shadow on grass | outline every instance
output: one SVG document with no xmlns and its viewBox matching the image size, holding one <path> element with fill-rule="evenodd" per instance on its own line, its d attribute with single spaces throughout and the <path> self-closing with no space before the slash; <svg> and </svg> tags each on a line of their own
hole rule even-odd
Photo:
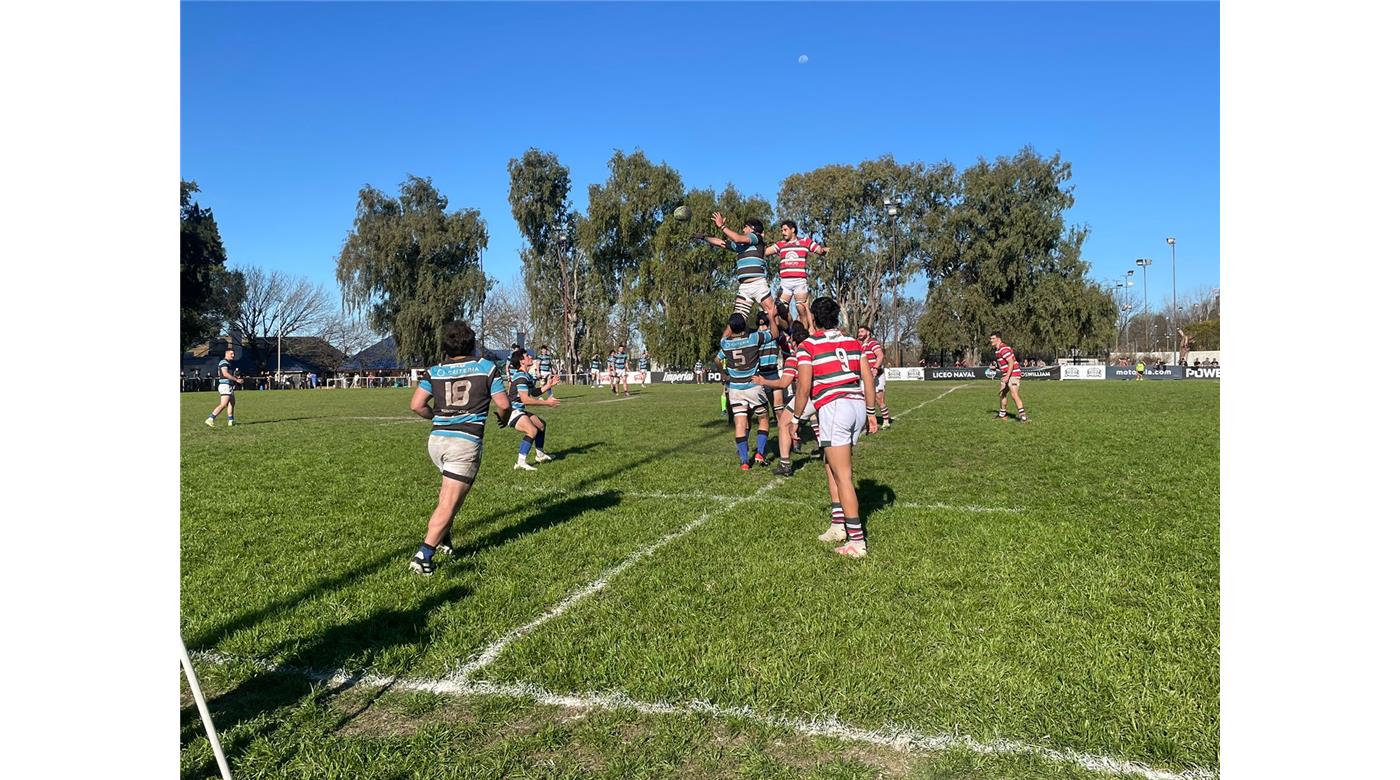
<svg viewBox="0 0 1400 780">
<path fill-rule="evenodd" d="M 471 590 L 458 584 L 426 598 L 417 606 L 406 609 L 386 609 L 329 629 L 303 647 L 295 648 L 284 663 L 289 669 L 333 671 L 372 667 L 376 660 L 391 651 L 411 650 L 411 657 L 420 656 L 434 638 L 428 623 L 433 611 L 467 597 Z M 209 701 L 210 713 L 223 737 L 223 747 L 231 763 L 261 738 L 268 736 L 296 718 L 266 716 L 299 703 L 311 693 L 315 705 L 320 709 L 332 697 L 365 678 L 365 673 L 350 673 L 348 678 L 310 693 L 305 672 L 271 671 L 255 675 Z M 181 708 L 181 742 L 183 747 L 204 732 L 195 706 L 189 705 Z M 332 732 L 364 711 L 392 687 L 398 677 L 391 677 L 355 712 L 349 714 L 328 731 Z M 212 758 L 203 766 L 191 768 L 181 775 L 187 778 L 205 777 L 218 772 Z M 230 731 L 232 726 L 259 720 L 257 728 Z"/>
<path fill-rule="evenodd" d="M 586 444 L 573 446 L 565 449 L 549 452 L 549 454 L 553 460 L 562 460 L 566 458 L 570 455 L 586 453 L 603 445 L 603 442 L 594 441 Z"/>
<path fill-rule="evenodd" d="M 241 427 L 257 425 L 283 423 L 297 421 L 328 419 L 339 419 L 332 415 L 311 415 L 307 416 L 249 421 L 251 422 L 236 422 L 235 427 Z"/>
<path fill-rule="evenodd" d="M 618 505 L 623 495 L 615 490 L 560 500 L 543 507 L 517 522 L 476 539 L 458 549 L 458 555 L 464 557 L 492 548 L 501 546 L 521 537 L 567 522 L 589 511 L 606 509 Z"/>
<path fill-rule="evenodd" d="M 893 504 L 896 497 L 895 491 L 887 485 L 868 479 L 859 479 L 856 484 L 856 494 L 861 514 L 862 522 L 868 538 L 870 531 L 870 518 L 884 508 Z"/>
</svg>

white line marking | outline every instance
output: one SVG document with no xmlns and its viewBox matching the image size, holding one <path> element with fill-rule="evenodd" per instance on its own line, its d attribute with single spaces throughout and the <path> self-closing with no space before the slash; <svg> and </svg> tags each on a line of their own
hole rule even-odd
<svg viewBox="0 0 1400 780">
<path fill-rule="evenodd" d="M 572 491 L 560 488 L 522 485 L 512 485 L 511 489 L 518 492 L 575 497 L 617 494 L 624 498 L 639 498 L 669 500 L 691 500 L 732 501 L 754 497 L 728 494 L 717 494 L 697 492 L 682 492 L 678 493 L 610 490 Z M 954 505 L 937 502 L 925 503 L 897 500 L 881 510 L 900 509 L 918 509 L 951 510 L 988 513 L 1023 513 L 1026 509 L 1018 507 L 993 507 L 974 505 Z M 823 502 L 817 501 L 778 497 L 770 497 L 766 502 L 798 505 L 821 506 Z"/>
<path fill-rule="evenodd" d="M 885 509 L 921 509 L 954 510 L 982 513 L 1022 513 L 1026 509 L 1015 507 L 989 507 L 974 505 L 951 505 L 937 502 L 931 503 L 920 503 L 897 500 Z"/>
<path fill-rule="evenodd" d="M 622 710 L 655 715 L 701 715 L 742 720 L 809 735 L 870 744 L 910 753 L 934 752 L 957 747 L 984 754 L 1033 755 L 1055 761 L 1077 764 L 1087 770 L 1157 780 L 1216 780 L 1217 771 L 1199 768 L 1176 772 L 1154 768 L 1142 763 L 1067 749 L 1055 749 L 1007 739 L 979 742 L 965 736 L 946 734 L 927 734 L 896 724 L 869 730 L 846 724 L 832 716 L 817 714 L 799 717 L 760 713 L 749 707 L 724 707 L 696 699 L 682 703 L 640 701 L 619 692 L 556 693 L 529 682 L 497 682 L 481 680 L 402 678 L 341 670 L 330 672 L 282 667 L 264 661 L 233 658 L 219 653 L 203 651 L 190 654 L 198 661 L 215 665 L 247 663 L 270 672 L 297 674 L 344 689 L 393 687 L 400 690 L 462 696 L 505 696 L 529 700 L 539 704 L 574 709 Z"/>
<path fill-rule="evenodd" d="M 904 411 L 899 414 L 893 415 L 891 419 L 897 419 L 918 409 L 926 405 L 942 398 L 954 391 L 968 386 L 968 384 L 964 384 L 953 387 L 936 397 L 925 401 L 911 408 Z"/>
<path fill-rule="evenodd" d="M 740 504 L 759 497 L 782 483 L 775 480 L 769 482 L 753 494 L 736 498 L 723 506 L 707 511 L 681 528 L 666 535 L 634 553 L 590 583 L 572 593 L 550 610 L 530 622 L 511 630 L 453 673 L 450 677 L 464 680 L 469 676 L 494 662 L 505 648 L 541 625 L 559 616 L 587 597 L 605 588 L 611 580 L 641 560 L 651 555 L 662 547 L 700 527 L 716 514 L 727 512 Z"/>
</svg>

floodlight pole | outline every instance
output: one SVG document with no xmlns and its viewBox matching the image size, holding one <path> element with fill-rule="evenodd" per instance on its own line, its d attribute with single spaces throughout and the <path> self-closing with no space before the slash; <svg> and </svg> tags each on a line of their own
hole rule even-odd
<svg viewBox="0 0 1400 780">
<path fill-rule="evenodd" d="M 1173 237 L 1166 237 L 1167 244 L 1171 247 L 1172 261 L 1172 287 L 1173 291 L 1172 302 L 1172 323 L 1171 321 L 1173 350 L 1174 354 L 1179 352 L 1179 338 L 1177 334 L 1177 309 L 1176 286 L 1175 263 L 1175 253 L 1176 239 Z"/>
<path fill-rule="evenodd" d="M 281 365 L 282 347 L 282 334 L 280 329 L 278 333 L 277 350 L 277 382 L 280 386 L 282 382 L 282 369 Z"/>
<path fill-rule="evenodd" d="M 1150 337 L 1148 329 L 1150 320 L 1150 305 L 1148 297 L 1148 276 L 1147 271 L 1152 262 L 1151 258 L 1138 258 L 1135 262 L 1135 264 L 1142 267 L 1144 272 L 1144 313 L 1145 317 L 1144 326 L 1144 339 L 1145 337 L 1144 351 L 1151 349 Z"/>
</svg>

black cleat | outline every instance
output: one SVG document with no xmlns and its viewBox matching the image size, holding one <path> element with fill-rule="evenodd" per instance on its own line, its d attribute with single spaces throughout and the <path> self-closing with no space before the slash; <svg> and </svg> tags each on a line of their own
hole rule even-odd
<svg viewBox="0 0 1400 780">
<path fill-rule="evenodd" d="M 410 570 L 426 576 L 431 576 L 435 570 L 436 566 L 430 559 L 426 559 L 416 554 L 411 558 L 409 566 Z"/>
</svg>

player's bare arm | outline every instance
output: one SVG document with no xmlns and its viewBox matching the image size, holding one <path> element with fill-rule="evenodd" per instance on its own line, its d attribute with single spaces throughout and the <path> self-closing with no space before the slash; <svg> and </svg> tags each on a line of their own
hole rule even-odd
<svg viewBox="0 0 1400 780">
<path fill-rule="evenodd" d="M 794 408 L 798 410 L 806 409 L 810 396 L 812 381 L 812 367 L 809 363 L 798 364 L 797 385 L 796 397 L 794 403 Z"/>
<path fill-rule="evenodd" d="M 418 386 L 415 390 L 410 402 L 410 410 L 422 418 L 427 419 L 432 419 L 433 413 L 429 405 L 432 398 L 432 394 Z"/>
<path fill-rule="evenodd" d="M 860 373 L 867 416 L 867 425 L 868 433 L 874 434 L 878 431 L 879 425 L 876 409 L 876 400 L 874 388 L 874 373 L 863 352 L 860 359 Z"/>
</svg>

